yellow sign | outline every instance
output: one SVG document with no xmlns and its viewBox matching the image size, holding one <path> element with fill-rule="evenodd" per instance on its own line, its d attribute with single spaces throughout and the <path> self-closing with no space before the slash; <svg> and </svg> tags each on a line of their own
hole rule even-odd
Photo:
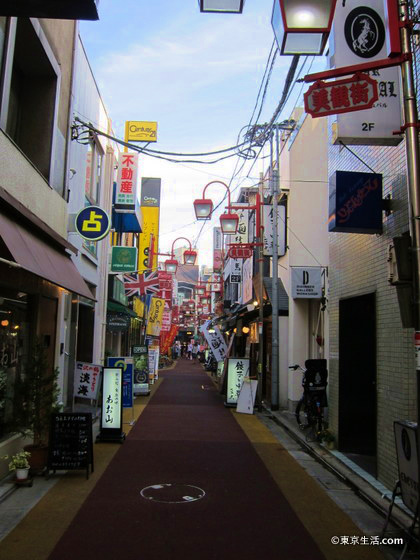
<svg viewBox="0 0 420 560">
<path fill-rule="evenodd" d="M 160 298 L 156 298 L 152 297 L 151 302 L 150 308 L 148 316 L 148 322 L 146 332 L 146 334 L 154 336 L 159 336 L 162 324 L 162 320 L 164 311 L 165 304 L 165 300 Z"/>
<path fill-rule="evenodd" d="M 149 268 L 148 261 L 150 246 L 150 238 L 152 233 L 154 236 L 154 253 L 158 252 L 159 221 L 159 207 L 141 207 L 144 222 L 142 232 L 139 236 L 139 257 L 138 267 L 139 273 L 142 273 Z M 157 255 L 154 255 L 151 267 L 153 269 L 157 269 Z"/>
<path fill-rule="evenodd" d="M 128 142 L 157 142 L 157 122 L 143 121 L 126 121 L 125 128 L 125 140 Z"/>
<path fill-rule="evenodd" d="M 134 312 L 139 316 L 137 317 L 143 318 L 144 314 L 144 302 L 142 302 L 140 298 L 136 297 L 134 297 L 133 300 L 133 308 Z"/>
</svg>

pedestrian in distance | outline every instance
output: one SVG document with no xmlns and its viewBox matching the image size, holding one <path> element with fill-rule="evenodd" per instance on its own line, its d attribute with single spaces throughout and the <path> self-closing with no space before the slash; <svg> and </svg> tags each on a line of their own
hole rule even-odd
<svg viewBox="0 0 420 560">
<path fill-rule="evenodd" d="M 193 346 L 191 342 L 190 342 L 187 347 L 187 357 L 189 360 L 193 360 L 192 359 Z"/>
<path fill-rule="evenodd" d="M 198 343 L 194 343 L 192 350 L 192 357 L 194 361 L 196 361 L 198 354 L 199 348 Z"/>
</svg>

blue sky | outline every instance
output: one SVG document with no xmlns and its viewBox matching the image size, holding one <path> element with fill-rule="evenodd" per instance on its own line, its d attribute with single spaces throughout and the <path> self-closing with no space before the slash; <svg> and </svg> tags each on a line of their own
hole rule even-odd
<svg viewBox="0 0 420 560">
<path fill-rule="evenodd" d="M 128 0 L 121 2 L 101 0 L 99 4 L 99 22 L 80 22 L 80 33 L 98 85 L 117 136 L 123 138 L 125 120 L 158 121 L 158 142 L 149 147 L 159 150 L 184 153 L 213 151 L 236 145 L 240 129 L 249 123 L 274 37 L 271 26 L 272 0 L 246 0 L 243 15 L 200 14 L 197 0 Z M 141 156 L 140 176 L 162 177 L 160 251 L 167 251 L 178 236 L 185 236 L 194 241 L 203 223 L 194 224 L 193 200 L 200 197 L 206 183 L 218 179 L 228 183 L 238 162 L 237 157 L 212 165 L 166 163 L 158 159 Z M 280 99 L 291 58 L 278 56 L 272 74 L 260 123 L 269 121 Z M 231 187 L 252 185 L 267 165 L 267 159 L 260 158 L 249 174 L 251 162 L 247 162 Z M 211 265 L 212 227 L 207 222 L 198 242 L 200 264 Z M 206 191 L 217 205 L 225 193 L 223 186 L 213 186 Z M 288 118 L 290 110 L 296 102 L 301 87 L 296 87 L 280 120 Z M 212 225 L 219 225 L 216 215 Z"/>
</svg>

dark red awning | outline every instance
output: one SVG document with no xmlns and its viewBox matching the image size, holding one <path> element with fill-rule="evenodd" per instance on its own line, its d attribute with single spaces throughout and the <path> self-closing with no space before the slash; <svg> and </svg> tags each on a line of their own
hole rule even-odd
<svg viewBox="0 0 420 560">
<path fill-rule="evenodd" d="M 0 213 L 0 235 L 16 263 L 26 270 L 70 291 L 90 299 L 95 299 L 73 262 L 64 250 L 60 250 L 50 245 L 45 241 L 11 219 L 4 214 Z"/>
</svg>

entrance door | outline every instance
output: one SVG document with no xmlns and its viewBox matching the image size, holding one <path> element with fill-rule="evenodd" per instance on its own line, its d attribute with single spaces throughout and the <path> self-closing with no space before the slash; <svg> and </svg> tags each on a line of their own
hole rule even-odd
<svg viewBox="0 0 420 560">
<path fill-rule="evenodd" d="M 342 452 L 365 456 L 370 465 L 369 471 L 376 470 L 376 465 L 372 469 L 372 459 L 376 457 L 376 308 L 375 293 L 362 296 L 341 300 L 339 306 L 339 447 Z M 363 461 L 363 458 L 354 457 L 355 462 Z"/>
</svg>

